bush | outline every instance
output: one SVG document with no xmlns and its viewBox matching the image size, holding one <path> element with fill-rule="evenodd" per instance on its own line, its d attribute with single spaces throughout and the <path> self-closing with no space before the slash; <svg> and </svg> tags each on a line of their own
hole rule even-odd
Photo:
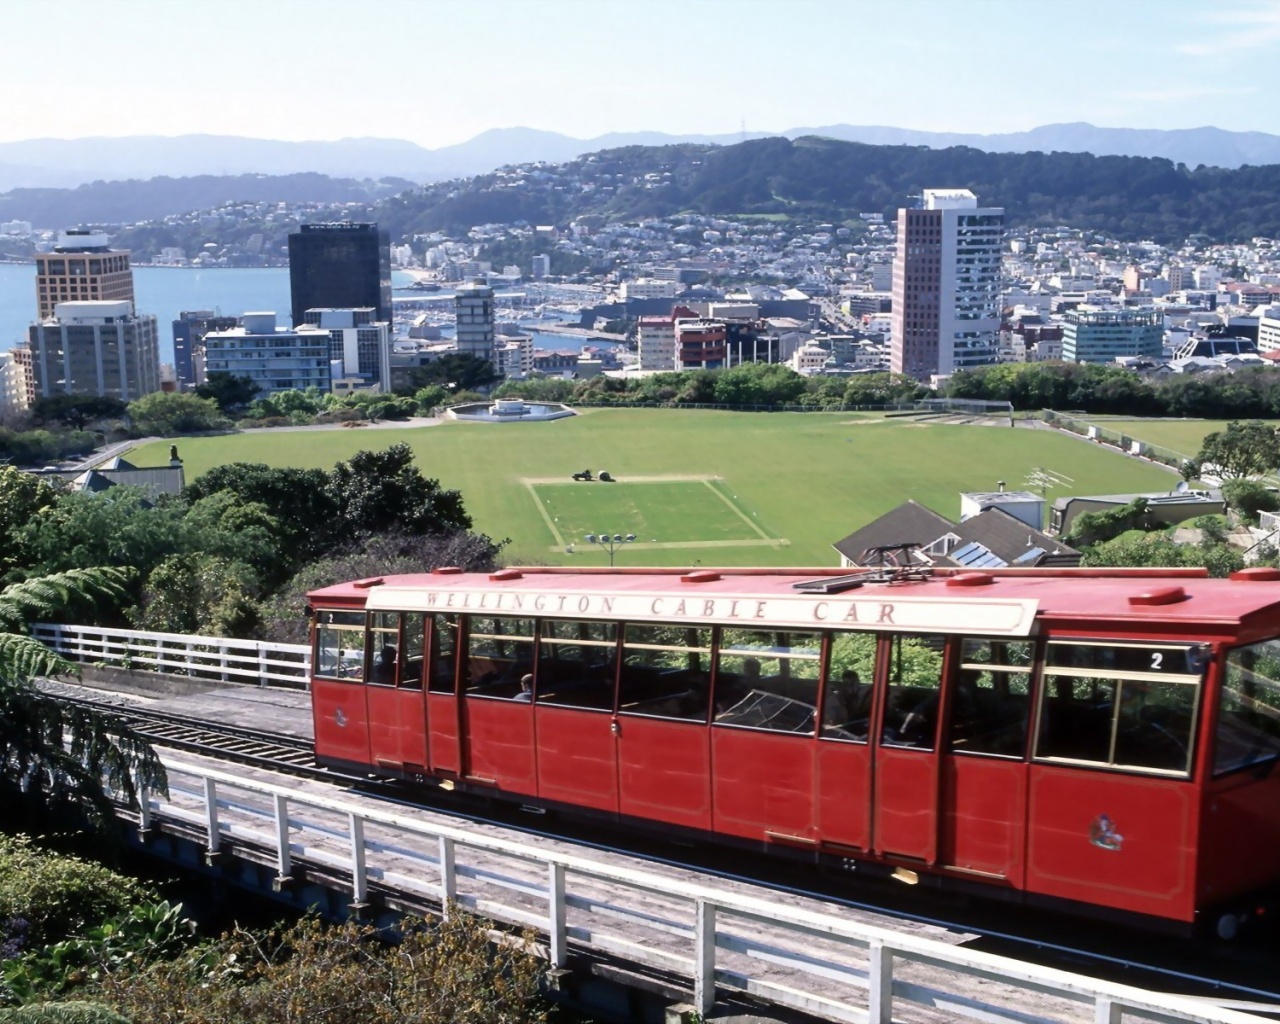
<svg viewBox="0 0 1280 1024">
<path fill-rule="evenodd" d="M 103 1006 L 84 1002 L 38 1004 L 0 1010 L 0 1024 L 130 1024 L 128 1019 Z"/>
<path fill-rule="evenodd" d="M 530 950 L 532 935 L 519 943 L 491 943 L 486 923 L 456 912 L 439 924 L 416 923 L 394 937 L 354 923 L 326 926 L 313 916 L 272 937 L 237 931 L 172 961 L 154 963 L 143 970 L 106 975 L 101 996 L 133 1019 L 150 1022 L 287 1024 L 310 1020 L 344 1024 L 543 1024 L 548 1010 L 538 995 L 544 967 Z"/>
<path fill-rule="evenodd" d="M 1239 516 L 1241 520 L 1249 525 L 1257 525 L 1259 521 L 1259 514 L 1264 511 L 1271 512 L 1280 510 L 1280 495 L 1259 481 L 1246 479 L 1236 479 L 1224 482 L 1221 490 L 1229 508 Z"/>
<path fill-rule="evenodd" d="M 138 882 L 90 862 L 37 849 L 26 837 L 0 836 L 0 920 L 21 919 L 28 923 L 25 938 L 27 947 L 49 944 L 81 934 L 89 927 L 125 912 L 135 904 L 153 899 L 154 895 Z"/>
</svg>

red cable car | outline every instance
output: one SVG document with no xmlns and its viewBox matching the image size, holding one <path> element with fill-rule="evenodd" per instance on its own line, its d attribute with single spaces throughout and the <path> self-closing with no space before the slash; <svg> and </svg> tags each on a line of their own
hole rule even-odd
<svg viewBox="0 0 1280 1024">
<path fill-rule="evenodd" d="M 546 807 L 567 808 L 916 877 L 1178 927 L 1209 919 L 1230 934 L 1280 880 L 1280 570 L 1250 569 L 1213 581 L 1196 570 L 996 570 L 985 572 L 786 570 L 572 570 L 549 568 L 466 575 L 455 570 L 350 582 L 312 593 L 314 652 L 312 688 L 317 760 L 331 766 L 441 783 Z"/>
</svg>

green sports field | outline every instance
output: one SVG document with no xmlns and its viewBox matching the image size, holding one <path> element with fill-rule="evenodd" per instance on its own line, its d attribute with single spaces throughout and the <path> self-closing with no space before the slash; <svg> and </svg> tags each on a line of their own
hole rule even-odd
<svg viewBox="0 0 1280 1024">
<path fill-rule="evenodd" d="M 1227 420 L 1178 419 L 1138 419 L 1081 417 L 1088 422 L 1095 422 L 1109 430 L 1118 431 L 1138 440 L 1169 449 L 1192 459 L 1199 453 L 1204 437 L 1211 433 L 1225 429 Z"/>
<path fill-rule="evenodd" d="M 326 468 L 362 449 L 379 449 L 398 442 L 410 443 L 424 472 L 461 491 L 478 530 L 511 541 L 504 558 L 529 563 L 605 564 L 608 554 L 582 540 L 585 533 L 635 534 L 637 539 L 618 553 L 618 564 L 689 565 L 831 565 L 838 561 L 831 544 L 909 498 L 956 519 L 961 490 L 994 490 L 999 479 L 1015 490 L 1039 467 L 1073 481 L 1046 494 L 1049 499 L 1068 493 L 1112 493 L 1171 489 L 1177 476 L 1153 465 L 1050 430 L 856 418 L 841 414 L 760 414 L 686 410 L 590 410 L 577 417 L 546 423 L 474 424 L 451 422 L 423 428 L 267 432 L 178 440 L 189 480 L 218 464 L 234 461 Z M 127 457 L 140 465 L 166 464 L 169 440 L 141 446 Z M 572 482 L 572 472 L 608 470 L 618 482 Z"/>
</svg>

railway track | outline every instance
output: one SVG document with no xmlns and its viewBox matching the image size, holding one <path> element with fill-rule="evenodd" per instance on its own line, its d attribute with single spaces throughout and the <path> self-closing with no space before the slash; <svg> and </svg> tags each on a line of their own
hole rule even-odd
<svg viewBox="0 0 1280 1024">
<path fill-rule="evenodd" d="M 88 698 L 79 687 L 54 684 L 45 690 L 51 696 L 117 717 L 157 745 L 258 768 L 349 786 L 405 806 L 425 806 L 476 824 L 511 829 L 530 837 L 568 841 L 599 854 L 642 858 L 651 864 L 698 872 L 724 881 L 762 886 L 799 897 L 832 903 L 849 910 L 888 916 L 979 936 L 969 946 L 1073 972 L 1084 972 L 1141 987 L 1201 997 L 1214 1003 L 1280 1016 L 1280 980 L 1274 977 L 1278 936 L 1263 944 L 1212 945 L 1162 936 L 1148 936 L 1076 919 L 1033 915 L 1024 908 L 985 901 L 954 915 L 937 912 L 937 893 L 906 893 L 883 882 L 854 881 L 833 875 L 831 885 L 813 886 L 813 866 L 681 846 L 586 822 L 539 814 L 537 828 L 529 824 L 527 809 L 501 803 L 480 812 L 462 796 L 404 783 L 343 774 L 315 764 L 311 742 L 280 734 L 220 724 L 127 702 Z M 1140 942 L 1144 956 L 1132 955 Z"/>
</svg>

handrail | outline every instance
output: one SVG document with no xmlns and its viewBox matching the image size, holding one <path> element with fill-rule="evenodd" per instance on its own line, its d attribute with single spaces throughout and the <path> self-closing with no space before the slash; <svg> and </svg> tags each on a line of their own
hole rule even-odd
<svg viewBox="0 0 1280 1024">
<path fill-rule="evenodd" d="M 890 1024 L 896 1002 L 942 1007 L 955 1016 L 1026 1022 L 1047 1019 L 1025 1008 L 1026 993 L 1046 994 L 1087 1010 L 1094 1021 L 1119 1023 L 1122 1013 L 1152 1020 L 1247 1024 L 1267 1019 L 1199 1001 L 1100 980 L 740 894 L 440 824 L 424 822 L 391 810 L 244 778 L 230 772 L 167 759 L 174 796 L 164 805 L 151 794 L 142 794 L 141 827 L 153 827 L 159 815 L 199 829 L 213 854 L 226 836 L 273 852 L 280 877 L 288 877 L 294 863 L 305 860 L 347 873 L 356 904 L 367 900 L 371 880 L 447 903 L 458 897 L 458 877 L 480 880 L 520 894 L 514 905 L 471 896 L 457 901 L 505 923 L 535 926 L 547 936 L 549 961 L 558 968 L 566 965 L 569 940 L 690 977 L 697 1011 L 710 1013 L 718 989 L 747 993 L 773 1003 L 839 1020 Z M 1023 993 L 1010 1006 L 991 1002 L 988 987 L 968 993 L 945 992 L 917 976 L 895 977 L 897 962 L 934 967 L 971 978 L 1003 983 Z M 480 851 L 542 867 L 545 884 L 510 879 L 490 869 L 465 868 L 456 862 L 458 849 Z M 607 921 L 625 918 L 656 936 L 650 944 L 567 923 L 567 909 L 605 909 Z M 344 830 L 310 823 L 295 811 L 304 807 L 346 820 L 343 855 L 307 847 L 302 837 L 308 830 L 332 840 Z M 790 972 L 785 985 L 723 963 L 719 950 L 749 961 L 783 966 Z M 566 878 L 607 885 L 608 903 L 568 891 Z M 692 920 L 671 920 L 654 908 L 653 896 L 681 902 Z M 420 872 L 402 867 L 406 857 L 439 871 L 439 884 L 424 883 Z M 833 983 L 866 990 L 864 1007 L 834 994 Z M 761 937 L 761 925 L 799 940 L 795 949 Z M 233 789 L 267 799 L 256 809 L 219 791 Z M 692 937 L 692 957 L 672 952 L 673 936 Z M 370 828 L 395 832 L 395 846 L 369 838 Z M 614 904 L 631 892 L 645 897 L 632 909 Z M 528 913 L 528 897 L 545 900 L 545 915 Z M 409 847 L 406 837 L 422 838 L 435 855 Z M 844 952 L 865 954 L 866 967 L 850 966 Z M 176 785 L 175 775 L 196 778 L 196 787 Z M 390 868 L 374 862 L 384 852 L 396 857 Z M 811 992 L 800 989 L 797 974 L 817 984 Z M 839 955 L 823 953 L 822 944 L 834 944 Z"/>
<path fill-rule="evenodd" d="M 261 686 L 280 685 L 304 689 L 310 684 L 311 652 L 309 645 L 283 643 L 149 631 L 55 623 L 37 623 L 32 626 L 33 635 L 58 653 L 73 660 L 98 664 L 102 667 L 146 670 L 224 682 L 242 682 Z"/>
</svg>

